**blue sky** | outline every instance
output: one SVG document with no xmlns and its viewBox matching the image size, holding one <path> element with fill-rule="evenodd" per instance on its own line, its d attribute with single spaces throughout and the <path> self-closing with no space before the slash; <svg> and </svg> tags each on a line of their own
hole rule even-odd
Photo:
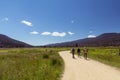
<svg viewBox="0 0 120 80">
<path fill-rule="evenodd" d="M 0 34 L 4 34 L 18 40 L 34 45 L 41 45 L 69 41 L 85 38 L 90 37 L 94 37 L 99 35 L 103 33 L 114 32 L 120 32 L 120 0 L 0 0 Z"/>
</svg>

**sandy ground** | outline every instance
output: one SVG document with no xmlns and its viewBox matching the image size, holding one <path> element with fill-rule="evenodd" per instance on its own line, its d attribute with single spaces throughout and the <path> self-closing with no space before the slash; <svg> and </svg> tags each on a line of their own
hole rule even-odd
<svg viewBox="0 0 120 80">
<path fill-rule="evenodd" d="M 65 70 L 63 76 L 61 80 L 120 80 L 120 71 L 115 68 L 111 67 L 96 61 L 90 59 L 86 60 L 82 57 L 83 58 L 78 58 L 76 54 L 75 59 L 73 59 L 71 53 L 70 55 L 69 51 L 62 51 L 64 52 L 59 52 L 60 55 L 63 59 L 65 63 Z"/>
</svg>

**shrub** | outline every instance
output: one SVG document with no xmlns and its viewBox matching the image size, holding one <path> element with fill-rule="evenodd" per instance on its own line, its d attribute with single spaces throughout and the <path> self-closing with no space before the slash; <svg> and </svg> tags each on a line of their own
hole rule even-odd
<svg viewBox="0 0 120 80">
<path fill-rule="evenodd" d="M 49 55 L 47 54 L 43 54 L 43 59 L 48 59 L 49 57 Z"/>
</svg>

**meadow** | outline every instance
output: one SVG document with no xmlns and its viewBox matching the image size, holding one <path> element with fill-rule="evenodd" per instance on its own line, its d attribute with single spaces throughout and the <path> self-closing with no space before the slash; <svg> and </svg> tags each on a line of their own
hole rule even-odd
<svg viewBox="0 0 120 80">
<path fill-rule="evenodd" d="M 14 48 L 8 49 L 4 48 L 2 49 L 1 47 L 0 52 L 0 80 L 60 80 L 60 78 L 64 70 L 64 62 L 60 56 L 59 56 L 58 52 L 60 51 L 71 50 L 71 48 Z M 119 69 L 120 69 L 120 56 L 118 55 L 119 51 L 119 48 L 115 47 L 88 47 L 89 50 L 88 55 L 89 58 L 102 62 L 102 63 L 116 67 Z M 83 56 L 83 48 L 81 48 L 81 53 Z M 75 50 L 77 49 L 76 47 Z M 72 59 L 72 56 L 71 57 Z"/>
<path fill-rule="evenodd" d="M 88 49 L 88 58 L 91 58 L 92 59 L 100 62 L 106 64 L 117 68 L 120 69 L 120 50 L 119 52 L 120 48 L 120 47 L 87 47 Z M 83 56 L 84 52 L 83 54 L 83 49 L 85 48 L 81 47 L 80 46 L 81 52 L 81 56 Z M 75 49 L 75 53 L 77 56 L 77 46 Z"/>
<path fill-rule="evenodd" d="M 119 50 L 120 48 L 118 47 L 87 47 L 88 49 L 88 58 L 91 58 L 92 59 L 100 62 L 106 64 L 120 69 L 120 59 Z M 85 48 L 81 47 L 80 46 L 81 52 L 81 56 L 85 55 L 84 54 L 83 49 Z M 76 52 L 75 52 L 77 56 L 77 49 L 76 47 L 75 50 Z"/>
<path fill-rule="evenodd" d="M 14 49 L 0 49 L 0 80 L 59 80 L 64 69 L 64 63 L 61 57 L 59 56 L 58 51 L 64 50 L 65 49 L 51 48 L 20 48 L 22 49 L 16 48 L 12 48 Z"/>
<path fill-rule="evenodd" d="M 120 59 L 119 50 L 120 48 L 118 47 L 92 47 L 94 48 L 89 48 L 88 57 L 92 59 L 96 60 L 108 65 L 113 66 L 120 69 Z"/>
</svg>

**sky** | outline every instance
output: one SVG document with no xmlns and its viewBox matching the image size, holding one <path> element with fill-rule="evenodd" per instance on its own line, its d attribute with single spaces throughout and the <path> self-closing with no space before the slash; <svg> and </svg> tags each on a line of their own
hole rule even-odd
<svg viewBox="0 0 120 80">
<path fill-rule="evenodd" d="M 3 34 L 8 36 L 14 39 L 25 42 L 32 45 L 43 45 L 47 44 L 64 42 L 69 41 L 86 38 L 92 38 L 104 33 L 110 33 L 115 32 L 120 33 L 120 0 L 0 0 L 0 34 Z"/>
</svg>

